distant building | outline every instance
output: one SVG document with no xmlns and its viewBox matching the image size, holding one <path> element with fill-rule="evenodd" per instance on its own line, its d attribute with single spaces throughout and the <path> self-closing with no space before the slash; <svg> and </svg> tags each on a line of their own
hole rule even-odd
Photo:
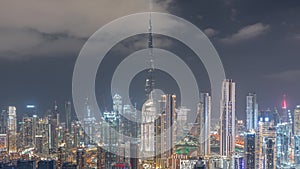
<svg viewBox="0 0 300 169">
<path fill-rule="evenodd" d="M 66 128 L 68 132 L 71 132 L 71 124 L 72 116 L 71 112 L 72 110 L 72 106 L 70 101 L 67 101 L 65 104 L 65 116 Z"/>
<path fill-rule="evenodd" d="M 12 106 L 9 106 L 8 111 L 8 123 L 7 121 L 8 129 L 8 152 L 11 153 L 16 153 L 17 151 L 17 122 L 16 111 L 16 107 Z"/>
<path fill-rule="evenodd" d="M 246 109 L 247 125 L 247 129 L 248 131 L 257 129 L 258 125 L 258 106 L 256 96 L 257 95 L 253 93 L 249 93 L 246 97 Z"/>
<path fill-rule="evenodd" d="M 294 128 L 294 162 L 296 166 L 296 167 L 300 167 L 300 105 L 298 105 L 294 111 L 294 124 L 293 122 Z"/>
<path fill-rule="evenodd" d="M 197 121 L 198 127 L 197 132 L 199 140 L 198 139 L 199 142 L 198 155 L 203 156 L 209 156 L 210 154 L 210 137 L 211 117 L 211 95 L 210 97 L 209 93 L 201 93 L 200 96 L 200 102 L 198 105 L 198 114 Z"/>
</svg>

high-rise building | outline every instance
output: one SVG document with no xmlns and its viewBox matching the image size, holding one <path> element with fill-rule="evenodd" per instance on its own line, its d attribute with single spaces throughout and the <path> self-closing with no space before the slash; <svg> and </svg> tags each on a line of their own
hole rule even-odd
<svg viewBox="0 0 300 169">
<path fill-rule="evenodd" d="M 177 122 L 176 101 L 176 95 L 171 94 L 167 94 L 162 96 L 160 109 L 161 113 L 161 134 L 160 141 L 162 158 L 166 158 L 167 159 L 172 157 L 172 155 L 176 153 L 176 149 L 175 145 L 177 141 L 177 135 L 176 137 L 177 131 Z M 166 167 L 170 167 L 171 163 Z"/>
<path fill-rule="evenodd" d="M 255 168 L 264 168 L 268 165 L 270 167 L 266 169 L 275 169 L 276 167 L 277 166 L 272 166 L 266 163 L 271 162 L 272 160 L 275 165 L 276 163 L 276 157 L 275 159 L 276 153 L 276 149 L 275 144 L 271 144 L 276 142 L 276 130 L 274 126 L 274 120 L 270 120 L 272 119 L 265 113 L 263 117 L 262 115 L 260 118 L 258 129 L 256 134 L 255 143 Z"/>
<path fill-rule="evenodd" d="M 8 109 L 8 120 L 7 125 L 8 135 L 8 152 L 11 153 L 16 153 L 17 151 L 17 124 L 16 111 L 16 107 L 12 106 L 9 106 Z"/>
<path fill-rule="evenodd" d="M 119 119 L 116 113 L 117 112 L 111 111 L 113 112 L 104 112 L 103 115 L 103 121 L 101 125 L 101 140 L 103 143 L 104 147 L 106 147 L 106 151 L 107 149 L 105 160 L 106 158 L 106 166 L 111 166 L 112 164 L 117 162 L 117 156 L 116 156 L 118 149 L 118 135 L 117 131 L 118 127 Z"/>
<path fill-rule="evenodd" d="M 152 98 L 150 97 L 144 104 L 142 108 L 142 114 L 141 133 L 141 144 L 140 142 L 141 147 L 141 151 L 143 154 L 142 156 L 146 157 L 150 157 L 155 155 L 155 149 L 154 142 L 155 144 L 155 139 L 154 135 L 155 135 L 154 125 L 157 112 L 157 110 L 156 101 Z"/>
<path fill-rule="evenodd" d="M 22 138 L 22 148 L 27 148 L 32 147 L 34 146 L 35 138 L 35 132 L 34 132 L 36 128 L 34 128 L 33 123 L 33 118 L 31 117 L 23 117 L 23 121 L 22 121 L 23 123 L 21 128 L 22 134 L 21 132 Z"/>
<path fill-rule="evenodd" d="M 211 112 L 211 95 L 210 97 L 209 93 L 201 93 L 200 96 L 200 102 L 198 105 L 198 112 L 197 123 L 198 127 L 197 131 L 199 140 L 198 155 L 203 156 L 209 156 L 210 154 L 210 140 Z"/>
<path fill-rule="evenodd" d="M 265 153 L 264 158 L 265 158 L 264 161 L 264 168 L 269 169 L 275 169 L 276 167 L 276 139 L 273 135 L 273 137 L 268 137 L 264 138 L 264 142 L 263 147 Z"/>
<path fill-rule="evenodd" d="M 72 106 L 70 101 L 67 101 L 65 104 L 65 117 L 66 121 L 65 119 L 66 124 L 66 128 L 68 132 L 71 132 L 71 124 L 72 116 L 71 112 L 72 110 L 71 106 Z"/>
<path fill-rule="evenodd" d="M 48 128 L 49 138 L 48 136 L 49 151 L 50 153 L 55 152 L 58 147 L 57 130 L 57 129 L 59 125 L 60 118 L 60 114 L 58 110 L 58 107 L 55 101 L 54 104 L 53 109 L 48 111 Z"/>
<path fill-rule="evenodd" d="M 297 105 L 294 111 L 294 124 L 293 122 L 294 128 L 294 162 L 296 166 L 296 167 L 300 167 L 300 105 Z"/>
<path fill-rule="evenodd" d="M 277 168 L 288 167 L 292 166 L 291 165 L 291 148 L 292 130 L 292 124 L 290 123 L 280 123 L 282 124 L 278 124 L 276 128 L 276 162 Z"/>
<path fill-rule="evenodd" d="M 85 134 L 84 140 L 85 138 L 85 144 L 90 144 L 94 143 L 95 139 L 95 123 L 96 119 L 94 114 L 89 104 L 88 98 L 86 98 L 86 100 L 84 108 L 84 116 L 83 125 Z"/>
<path fill-rule="evenodd" d="M 294 135 L 294 161 L 295 167 L 300 168 L 300 135 Z"/>
<path fill-rule="evenodd" d="M 235 82 L 227 79 L 223 81 L 222 88 L 221 109 L 221 113 L 220 111 L 221 116 L 220 135 L 220 155 L 230 157 L 235 151 L 235 99 Z"/>
<path fill-rule="evenodd" d="M 250 169 L 255 169 L 255 137 L 256 135 L 253 129 L 252 131 L 245 133 L 244 138 L 244 156 L 245 164 L 245 168 Z"/>
<path fill-rule="evenodd" d="M 7 134 L 0 134 L 0 151 L 4 152 L 7 151 Z"/>
<path fill-rule="evenodd" d="M 300 135 L 300 105 L 297 105 L 294 111 L 294 124 L 293 122 L 294 128 L 294 135 Z"/>
<path fill-rule="evenodd" d="M 247 130 L 249 131 L 253 129 L 256 130 L 258 125 L 258 106 L 256 96 L 257 95 L 253 93 L 249 93 L 246 97 L 246 108 L 247 124 Z"/>
<path fill-rule="evenodd" d="M 7 132 L 7 114 L 6 110 L 2 110 L 0 116 L 0 134 L 6 134 Z"/>
</svg>

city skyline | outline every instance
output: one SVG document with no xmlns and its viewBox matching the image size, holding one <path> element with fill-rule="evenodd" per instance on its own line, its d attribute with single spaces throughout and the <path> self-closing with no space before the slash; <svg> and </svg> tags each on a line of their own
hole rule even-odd
<svg viewBox="0 0 300 169">
<path fill-rule="evenodd" d="M 300 23 L 296 18 L 300 18 L 300 1 L 292 0 L 251 0 L 247 1 L 229 0 L 127 0 L 102 0 L 74 1 L 3 0 L 0 5 L 0 168 L 13 169 L 191 169 L 300 169 L 300 70 L 299 65 Z"/>
<path fill-rule="evenodd" d="M 296 18 L 300 15 L 298 11 L 300 6 L 299 2 L 290 0 L 284 2 L 280 1 L 256 1 L 238 2 L 233 0 L 219 1 L 175 1 L 154 1 L 153 11 L 168 12 L 184 18 L 196 25 L 207 34 L 220 55 L 228 78 L 233 79 L 238 83 L 237 90 L 237 116 L 241 119 L 246 118 L 244 96 L 251 92 L 259 93 L 257 99 L 260 104 L 260 109 L 272 108 L 276 106 L 280 107 L 282 95 L 286 93 L 288 102 L 291 108 L 299 104 L 299 94 L 296 86 L 300 86 L 298 64 L 299 24 Z M 58 17 L 52 18 L 48 10 L 43 11 L 36 11 L 44 8 L 43 2 L 31 10 L 45 15 L 44 21 L 38 22 L 29 17 L 31 12 L 24 9 L 17 9 L 14 1 L 1 1 L 1 7 L 14 10 L 1 10 L 1 22 L 5 25 L 0 28 L 1 35 L 5 33 L 0 43 L 2 47 L 0 51 L 0 76 L 2 80 L 0 103 L 3 108 L 10 105 L 15 105 L 21 111 L 28 104 L 35 104 L 41 112 L 46 112 L 56 99 L 61 106 L 66 100 L 71 100 L 71 81 L 73 68 L 79 51 L 88 37 L 99 28 L 113 19 L 123 15 L 143 11 L 148 11 L 148 2 L 137 1 L 130 1 L 131 6 L 121 3 L 117 5 L 113 1 L 102 2 L 117 12 L 105 14 L 106 9 L 98 10 L 92 14 L 88 11 L 94 11 L 97 5 L 105 9 L 105 5 L 94 2 L 95 8 L 79 1 L 73 2 L 81 6 L 82 14 L 73 13 L 72 9 L 78 9 L 77 5 L 66 9 L 66 14 L 89 18 L 87 25 L 80 25 L 82 33 L 67 24 L 62 29 L 62 22 L 69 17 L 57 13 Z M 129 51 L 124 51 L 124 45 L 126 41 L 115 48 L 110 55 L 128 55 L 131 50 L 139 49 L 146 46 L 147 37 L 142 42 L 132 46 L 125 46 Z M 200 74 L 197 81 L 201 83 L 201 92 L 209 92 L 209 85 L 204 67 L 194 70 Z M 165 48 L 175 51 L 172 40 L 156 36 L 154 39 L 156 48 L 160 45 Z M 106 105 L 112 105 L 112 100 L 101 84 L 98 94 L 99 100 L 103 105 L 101 98 L 103 97 Z M 182 47 L 182 53 L 178 52 L 188 62 L 194 62 L 192 55 Z M 61 2 L 56 10 L 60 11 L 66 8 L 67 3 Z M 35 1 L 31 0 L 19 6 L 34 6 Z M 20 19 L 9 19 L 5 16 L 10 16 L 14 18 L 23 18 L 23 22 L 15 23 Z M 27 46 L 20 38 L 28 36 Z M 38 50 L 34 50 L 38 44 L 44 46 Z M 95 22 L 97 17 L 101 18 L 99 22 Z M 117 10 L 123 7 L 127 10 Z M 44 22 L 48 19 L 54 22 Z M 15 37 L 10 34 L 21 35 Z M 30 42 L 36 38 L 37 42 Z M 112 67 L 118 63 L 111 63 Z M 87 10 L 88 6 L 92 10 Z M 77 23 L 77 19 L 72 22 Z M 55 22 L 55 26 L 50 26 Z M 15 48 L 10 48 L 15 45 Z"/>
</svg>

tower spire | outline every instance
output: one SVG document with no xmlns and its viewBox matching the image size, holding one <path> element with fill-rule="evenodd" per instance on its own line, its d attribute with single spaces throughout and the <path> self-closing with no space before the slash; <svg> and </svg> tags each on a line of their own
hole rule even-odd
<svg viewBox="0 0 300 169">
<path fill-rule="evenodd" d="M 149 20 L 148 37 L 148 44 L 149 54 L 150 64 L 151 64 L 149 69 L 148 70 L 148 76 L 146 80 L 146 88 L 145 86 L 146 95 L 148 98 L 152 98 L 151 93 L 154 88 L 154 84 L 155 84 L 153 77 L 154 67 L 153 47 L 153 42 L 152 25 L 152 0 L 149 0 L 149 10 L 150 8 L 149 15 Z"/>
</svg>

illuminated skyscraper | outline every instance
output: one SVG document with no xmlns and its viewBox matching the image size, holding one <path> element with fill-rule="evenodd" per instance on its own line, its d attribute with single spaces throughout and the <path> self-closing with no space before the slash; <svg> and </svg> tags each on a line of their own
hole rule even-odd
<svg viewBox="0 0 300 169">
<path fill-rule="evenodd" d="M 88 101 L 88 98 L 86 98 L 86 100 L 84 110 L 84 116 L 83 125 L 85 133 L 85 144 L 90 144 L 94 142 L 95 140 L 95 122 L 96 120 L 93 111 L 92 111 Z"/>
<path fill-rule="evenodd" d="M 298 135 L 294 135 L 294 161 L 295 167 L 296 167 L 300 168 L 300 136 Z"/>
<path fill-rule="evenodd" d="M 197 133 L 199 134 L 199 150 L 198 155 L 205 156 L 209 156 L 210 154 L 210 135 L 211 109 L 211 96 L 208 94 L 210 93 L 201 93 L 200 96 L 200 102 L 198 105 L 198 115 L 197 119 L 198 129 Z"/>
<path fill-rule="evenodd" d="M 155 150 L 154 144 L 155 142 L 154 134 L 155 136 L 154 128 L 154 124 L 157 112 L 156 106 L 156 102 L 153 98 L 149 98 L 144 104 L 142 108 L 142 114 L 141 133 L 141 153 L 142 151 L 144 155 L 142 156 L 148 156 L 146 157 L 154 156 Z"/>
<path fill-rule="evenodd" d="M 16 111 L 16 107 L 12 106 L 9 106 L 8 111 L 8 120 L 7 124 L 8 126 L 8 152 L 11 153 L 16 153 L 17 151 L 17 144 L 16 146 L 17 138 L 17 124 Z"/>
<path fill-rule="evenodd" d="M 254 131 L 250 131 L 250 132 L 245 133 L 244 138 L 244 154 L 245 164 L 245 168 L 250 169 L 255 169 L 255 137 L 256 135 Z"/>
<path fill-rule="evenodd" d="M 33 128 L 33 118 L 31 117 L 23 117 L 23 121 L 22 122 L 23 124 L 21 130 L 22 133 L 21 133 L 23 141 L 22 139 L 22 147 L 25 148 L 32 147 L 34 146 L 35 138 L 35 128 Z"/>
<path fill-rule="evenodd" d="M 276 167 L 276 138 L 273 136 L 269 137 L 266 137 L 264 140 L 263 148 L 265 153 L 264 158 L 265 158 L 264 161 L 264 168 L 269 169 L 275 169 Z"/>
<path fill-rule="evenodd" d="M 273 165 L 268 164 L 271 162 L 276 165 L 276 157 L 275 159 L 276 153 L 276 149 L 275 145 L 276 137 L 276 130 L 274 126 L 274 121 L 269 118 L 265 112 L 264 116 L 260 117 L 259 125 L 256 136 L 255 159 L 255 167 L 258 168 L 275 169 L 276 167 L 277 166 Z"/>
<path fill-rule="evenodd" d="M 293 122 L 294 128 L 294 162 L 296 166 L 296 167 L 300 167 L 300 105 L 298 105 L 294 111 L 294 124 Z"/>
<path fill-rule="evenodd" d="M 177 140 L 177 122 L 176 101 L 176 95 L 168 94 L 161 96 L 159 111 L 160 112 L 155 120 L 155 149 L 157 156 L 155 157 L 156 167 L 159 168 L 171 168 L 172 163 L 171 161 L 167 162 L 172 156 L 176 151 L 175 145 Z"/>
<path fill-rule="evenodd" d="M 176 140 L 177 126 L 177 121 L 176 102 L 176 95 L 168 94 L 162 96 L 161 104 L 161 108 L 159 109 L 163 112 L 161 112 L 161 132 L 162 130 L 161 137 L 161 151 L 165 156 L 167 158 L 171 157 L 172 154 L 176 152 L 175 149 Z"/>
<path fill-rule="evenodd" d="M 292 124 L 290 123 L 280 123 L 282 124 L 278 124 L 276 128 L 276 164 L 278 168 L 289 167 L 291 166 L 291 148 L 292 130 Z"/>
<path fill-rule="evenodd" d="M 293 122 L 294 128 L 294 135 L 299 135 L 300 137 L 300 105 L 297 105 L 294 111 L 294 124 Z"/>
<path fill-rule="evenodd" d="M 117 156 L 116 156 L 118 149 L 118 136 L 117 129 L 119 121 L 118 117 L 116 113 L 117 112 L 111 111 L 113 112 L 104 112 L 103 115 L 103 119 L 105 122 L 106 123 L 103 122 L 101 128 L 101 135 L 102 139 L 100 140 L 103 142 L 104 148 L 105 146 L 107 151 L 108 150 L 106 153 L 106 166 L 112 166 L 110 165 L 117 162 Z"/>
<path fill-rule="evenodd" d="M 258 106 L 256 96 L 257 95 L 253 93 L 249 93 L 246 97 L 246 107 L 247 123 L 247 130 L 249 131 L 253 129 L 257 129 L 258 119 Z"/>
<path fill-rule="evenodd" d="M 220 135 L 220 155 L 230 157 L 235 151 L 235 99 L 235 83 L 231 80 L 227 79 L 223 81 L 222 89 L 221 108 L 221 113 L 220 111 L 221 116 Z"/>
</svg>

